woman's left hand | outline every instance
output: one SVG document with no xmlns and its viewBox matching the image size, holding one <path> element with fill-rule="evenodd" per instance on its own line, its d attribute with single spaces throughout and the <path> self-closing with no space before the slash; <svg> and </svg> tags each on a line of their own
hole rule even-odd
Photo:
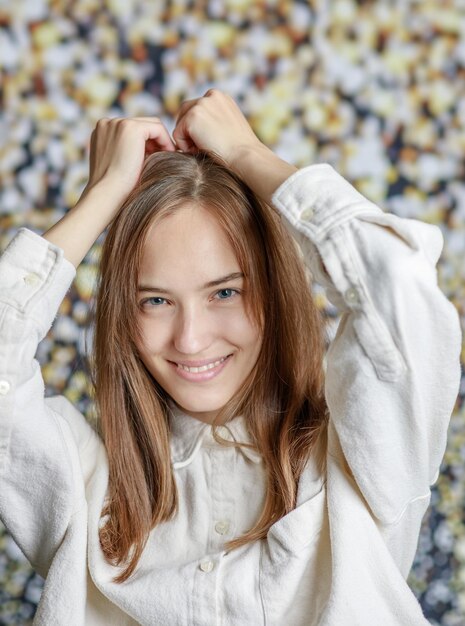
<svg viewBox="0 0 465 626">
<path fill-rule="evenodd" d="M 234 169 L 234 161 L 242 148 L 263 149 L 264 145 L 256 136 L 237 104 L 231 96 L 217 89 L 209 89 L 203 97 L 184 101 L 181 106 L 176 118 L 176 126 L 172 135 L 178 148 L 183 151 L 195 154 L 200 150 L 217 154 Z"/>
</svg>

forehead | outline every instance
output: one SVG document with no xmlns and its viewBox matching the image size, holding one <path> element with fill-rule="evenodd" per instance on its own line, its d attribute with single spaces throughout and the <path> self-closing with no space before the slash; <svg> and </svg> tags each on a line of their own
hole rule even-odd
<svg viewBox="0 0 465 626">
<path fill-rule="evenodd" d="M 203 207 L 187 205 L 166 216 L 150 228 L 144 246 L 140 274 L 141 281 L 158 278 L 185 286 L 204 283 L 240 269 L 235 253 L 225 232 L 214 215 Z"/>
</svg>

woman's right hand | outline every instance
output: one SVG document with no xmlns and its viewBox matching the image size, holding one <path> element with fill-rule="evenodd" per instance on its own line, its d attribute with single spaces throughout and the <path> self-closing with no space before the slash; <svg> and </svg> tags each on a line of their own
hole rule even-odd
<svg viewBox="0 0 465 626">
<path fill-rule="evenodd" d="M 107 187 L 111 192 L 112 197 L 118 196 L 121 203 L 125 200 L 137 183 L 139 179 L 145 159 L 155 151 L 176 151 L 176 147 L 166 128 L 157 117 L 135 117 L 133 118 L 104 118 L 99 120 L 91 135 L 90 142 L 90 163 L 89 180 L 83 192 L 83 197 L 94 187 Z"/>
<path fill-rule="evenodd" d="M 155 118 L 127 118 L 103 119 L 99 121 L 91 135 L 90 146 L 90 167 L 89 180 L 77 204 L 62 217 L 57 223 L 44 233 L 43 237 L 63 250 L 65 257 L 77 268 L 95 241 L 113 219 L 121 206 L 138 182 L 146 156 L 157 151 L 176 151 L 176 147 L 164 125 Z"/>
</svg>

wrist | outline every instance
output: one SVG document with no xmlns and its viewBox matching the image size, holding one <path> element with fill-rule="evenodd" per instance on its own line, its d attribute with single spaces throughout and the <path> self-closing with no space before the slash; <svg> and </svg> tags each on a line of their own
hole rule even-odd
<svg viewBox="0 0 465 626">
<path fill-rule="evenodd" d="M 114 188 L 102 183 L 98 183 L 85 189 L 76 205 L 72 208 L 55 224 L 42 235 L 46 239 L 63 250 L 65 258 L 77 268 L 99 236 L 111 222 L 125 199 L 125 195 Z"/>
<path fill-rule="evenodd" d="M 101 203 L 102 210 L 106 211 L 115 212 L 123 203 L 129 194 L 127 187 L 120 186 L 117 181 L 102 180 L 87 187 L 87 185 L 83 191 L 76 205 L 76 206 L 86 204 L 92 200 L 92 202 L 100 201 Z"/>
<path fill-rule="evenodd" d="M 265 145 L 260 143 L 256 146 L 249 146 L 239 147 L 236 151 L 235 158 L 231 165 L 232 170 L 263 200 L 268 203 L 271 203 L 271 197 L 278 188 L 285 180 L 298 171 L 297 167 L 283 160 Z"/>
<path fill-rule="evenodd" d="M 229 160 L 231 169 L 242 178 L 246 176 L 248 172 L 250 162 L 256 162 L 258 158 L 262 161 L 266 159 L 270 159 L 275 155 L 264 143 L 259 142 L 255 145 L 240 145 L 234 149 L 234 157 Z"/>
</svg>

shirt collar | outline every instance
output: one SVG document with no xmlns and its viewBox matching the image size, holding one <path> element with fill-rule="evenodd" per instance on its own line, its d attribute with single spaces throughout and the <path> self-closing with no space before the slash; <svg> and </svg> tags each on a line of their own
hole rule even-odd
<svg viewBox="0 0 465 626">
<path fill-rule="evenodd" d="M 181 411 L 171 399 L 168 403 L 169 413 L 169 423 L 171 435 L 170 442 L 173 469 L 177 469 L 186 466 L 191 463 L 202 446 L 221 447 L 213 438 L 211 425 L 203 422 Z M 237 416 L 227 423 L 218 427 L 218 435 L 230 441 L 236 441 L 244 443 L 253 443 L 245 424 L 244 416 Z M 262 455 L 257 451 L 241 447 L 237 449 L 248 459 L 257 464 L 262 462 Z"/>
</svg>

